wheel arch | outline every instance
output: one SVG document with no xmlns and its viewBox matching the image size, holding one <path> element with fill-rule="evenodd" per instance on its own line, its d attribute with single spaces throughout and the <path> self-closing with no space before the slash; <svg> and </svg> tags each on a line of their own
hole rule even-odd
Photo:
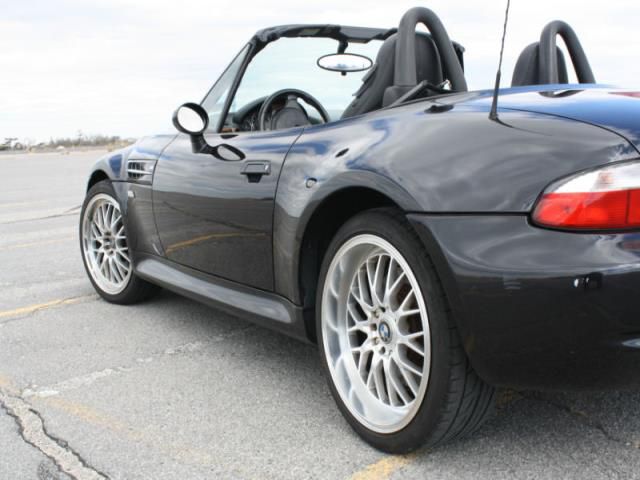
<svg viewBox="0 0 640 480">
<path fill-rule="evenodd" d="M 331 192 L 315 205 L 303 224 L 297 256 L 297 286 L 303 307 L 305 328 L 309 340 L 316 343 L 315 322 L 315 303 L 321 265 L 329 245 L 339 228 L 356 215 L 372 209 L 387 207 L 396 209 L 405 217 L 418 238 L 424 243 L 436 271 L 442 283 L 449 305 L 456 302 L 458 294 L 457 282 L 447 262 L 440 246 L 424 227 L 420 228 L 411 220 L 411 214 L 421 210 L 408 196 L 395 194 L 393 190 L 375 188 L 369 185 L 365 186 L 352 185 Z M 459 329 L 464 327 L 459 310 L 452 307 L 452 315 Z"/>
<path fill-rule="evenodd" d="M 110 178 L 105 171 L 101 169 L 96 169 L 98 170 L 93 171 L 87 183 L 87 187 L 86 189 L 87 191 L 96 184 L 101 181 L 107 180 L 111 179 Z"/>
<path fill-rule="evenodd" d="M 387 193 L 368 186 L 350 186 L 333 191 L 317 203 L 308 215 L 304 225 L 297 257 L 298 272 L 297 283 L 305 314 L 305 329 L 308 337 L 311 341 L 316 342 L 315 323 L 315 309 L 316 293 L 322 261 L 331 241 L 341 226 L 356 215 L 368 210 L 384 207 L 395 208 L 404 215 L 406 211 L 401 202 Z"/>
</svg>

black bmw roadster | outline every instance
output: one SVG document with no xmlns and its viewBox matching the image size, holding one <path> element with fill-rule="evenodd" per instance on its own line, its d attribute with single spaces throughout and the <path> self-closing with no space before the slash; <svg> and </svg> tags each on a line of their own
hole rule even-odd
<svg viewBox="0 0 640 480">
<path fill-rule="evenodd" d="M 241 50 L 201 102 L 179 106 L 172 120 L 179 134 L 149 137 L 99 160 L 91 173 L 79 227 L 82 256 L 89 278 L 100 295 L 110 303 L 129 304 L 147 299 L 162 286 L 307 341 L 317 342 L 330 389 L 345 418 L 363 438 L 382 451 L 403 452 L 452 440 L 475 431 L 493 409 L 495 387 L 549 388 L 596 387 L 637 384 L 640 374 L 640 93 L 598 85 L 576 34 L 565 22 L 552 21 L 518 59 L 510 88 L 468 92 L 464 70 L 464 47 L 453 41 L 433 11 L 414 7 L 403 16 L 398 28 L 383 29 L 327 25 L 287 25 L 260 30 Z M 564 40 L 568 58 L 557 45 L 558 36 Z M 579 83 L 567 84 L 571 67 Z M 419 23 L 430 33 L 415 32 Z"/>
</svg>

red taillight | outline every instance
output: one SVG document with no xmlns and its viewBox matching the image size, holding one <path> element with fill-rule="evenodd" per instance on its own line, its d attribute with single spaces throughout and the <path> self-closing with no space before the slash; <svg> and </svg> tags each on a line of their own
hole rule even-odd
<svg viewBox="0 0 640 480">
<path fill-rule="evenodd" d="M 630 192 L 629 204 L 630 204 L 628 215 L 628 222 L 634 225 L 640 225 L 640 190 L 634 190 Z"/>
<path fill-rule="evenodd" d="M 595 230 L 627 229 L 640 227 L 640 163 L 635 162 L 615 165 L 576 176 L 553 185 L 544 192 L 533 213 L 533 221 L 542 226 L 557 228 Z"/>
</svg>

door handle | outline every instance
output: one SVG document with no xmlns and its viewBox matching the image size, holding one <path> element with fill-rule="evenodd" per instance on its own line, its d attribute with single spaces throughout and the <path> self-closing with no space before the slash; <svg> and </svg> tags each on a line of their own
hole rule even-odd
<svg viewBox="0 0 640 480">
<path fill-rule="evenodd" d="M 241 171 L 241 175 L 246 175 L 249 183 L 258 183 L 261 179 L 263 175 L 270 175 L 271 171 L 270 161 L 250 161 L 245 164 Z"/>
</svg>

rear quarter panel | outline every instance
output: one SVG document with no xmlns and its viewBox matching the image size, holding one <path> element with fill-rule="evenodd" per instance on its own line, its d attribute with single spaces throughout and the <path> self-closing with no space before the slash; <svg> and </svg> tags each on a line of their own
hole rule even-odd
<svg viewBox="0 0 640 480">
<path fill-rule="evenodd" d="M 313 212 L 322 201 L 340 189 L 365 186 L 386 195 L 406 212 L 454 213 L 525 214 L 531 210 L 542 190 L 554 180 L 591 167 L 638 157 L 638 152 L 621 136 L 601 128 L 556 116 L 516 111 L 501 111 L 499 122 L 488 120 L 488 106 L 457 104 L 442 105 L 434 102 L 421 102 L 306 129 L 289 152 L 279 181 L 274 221 L 275 290 L 295 302 L 300 302 L 298 271 L 301 239 Z M 313 186 L 307 187 L 307 179 L 315 179 Z"/>
</svg>

